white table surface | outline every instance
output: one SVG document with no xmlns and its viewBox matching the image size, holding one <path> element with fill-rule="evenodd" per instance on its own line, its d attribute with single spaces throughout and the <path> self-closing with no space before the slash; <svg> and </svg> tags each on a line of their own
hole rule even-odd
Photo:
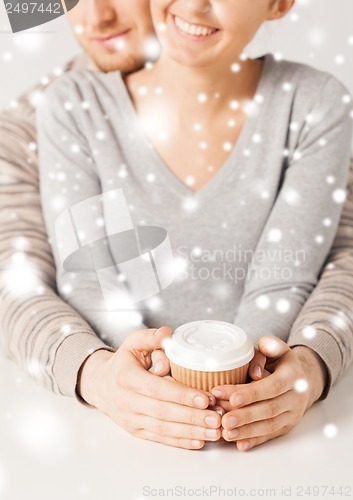
<svg viewBox="0 0 353 500">
<path fill-rule="evenodd" d="M 315 498 L 351 498 L 353 494 L 353 419 L 352 368 L 333 389 L 328 399 L 312 407 L 298 426 L 289 434 L 244 453 L 238 452 L 233 443 L 209 444 L 202 450 L 183 450 L 136 438 L 117 426 L 107 417 L 95 410 L 83 407 L 73 399 L 55 395 L 38 386 L 14 364 L 0 355 L 0 499 L 9 500 L 141 500 L 147 498 L 201 498 L 234 498 L 254 496 L 258 498 L 309 498 L 307 486 L 326 486 L 336 488 L 330 492 L 321 489 Z M 335 437 L 327 437 L 323 429 L 328 425 L 337 432 Z M 282 486 L 287 488 L 286 495 L 282 493 Z M 341 487 L 343 495 L 335 494 Z"/>
</svg>

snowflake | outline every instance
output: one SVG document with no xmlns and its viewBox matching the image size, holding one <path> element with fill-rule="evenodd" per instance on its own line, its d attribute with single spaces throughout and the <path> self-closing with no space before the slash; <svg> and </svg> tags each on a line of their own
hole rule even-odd
<svg viewBox="0 0 353 500">
<path fill-rule="evenodd" d="M 190 176 L 186 177 L 185 181 L 188 186 L 191 186 L 195 184 L 195 178 L 193 176 Z"/>
<path fill-rule="evenodd" d="M 124 178 L 128 175 L 127 172 L 126 167 L 121 167 L 119 170 L 118 175 L 120 178 Z"/>
<path fill-rule="evenodd" d="M 193 248 L 191 253 L 195 256 L 197 257 L 201 256 L 202 252 L 202 249 L 199 247 L 195 247 Z"/>
<path fill-rule="evenodd" d="M 11 62 L 13 59 L 13 57 L 11 53 L 9 52 L 5 52 L 3 55 L 3 60 L 6 62 Z"/>
<path fill-rule="evenodd" d="M 347 94 L 345 95 L 343 95 L 342 100 L 343 103 L 345 104 L 349 104 L 351 101 L 351 96 Z"/>
<path fill-rule="evenodd" d="M 59 182 L 63 182 L 65 181 L 67 177 L 65 172 L 58 172 L 56 176 L 56 177 Z"/>
<path fill-rule="evenodd" d="M 278 62 L 282 61 L 283 59 L 283 54 L 280 52 L 275 52 L 274 55 L 274 59 Z"/>
<path fill-rule="evenodd" d="M 290 309 L 290 302 L 286 299 L 279 299 L 276 304 L 276 309 L 279 313 L 283 314 L 287 313 Z"/>
<path fill-rule="evenodd" d="M 270 305 L 270 301 L 269 297 L 265 295 L 262 295 L 256 298 L 256 305 L 258 308 L 263 310 L 268 309 L 268 308 Z"/>
<path fill-rule="evenodd" d="M 316 330 L 313 326 L 309 325 L 305 327 L 304 327 L 302 331 L 303 336 L 307 339 L 309 340 L 313 339 L 316 335 Z"/>
<path fill-rule="evenodd" d="M 292 88 L 292 84 L 290 82 L 286 82 L 282 85 L 282 89 L 286 92 L 289 92 Z"/>
<path fill-rule="evenodd" d="M 146 180 L 150 183 L 154 182 L 156 178 L 155 174 L 153 173 L 148 173 L 146 176 Z"/>
<path fill-rule="evenodd" d="M 29 245 L 29 244 L 28 240 L 24 237 L 20 236 L 22 237 L 17 237 L 12 240 L 14 247 L 18 250 L 24 250 L 28 249 Z"/>
<path fill-rule="evenodd" d="M 100 141 L 103 141 L 104 140 L 106 136 L 105 137 L 105 132 L 103 131 L 97 131 L 96 135 L 96 139 Z"/>
<path fill-rule="evenodd" d="M 157 31 L 162 33 L 166 31 L 167 27 L 165 23 L 159 23 L 157 26 Z"/>
<path fill-rule="evenodd" d="M 295 381 L 294 388 L 298 393 L 303 393 L 307 391 L 308 389 L 308 383 L 306 379 L 298 379 Z"/>
<path fill-rule="evenodd" d="M 240 72 L 241 68 L 241 66 L 237 63 L 233 63 L 231 66 L 231 72 L 236 73 Z"/>
<path fill-rule="evenodd" d="M 229 106 L 232 110 L 236 110 L 239 109 L 240 105 L 238 101 L 236 100 L 232 100 L 231 102 L 230 100 Z"/>
<path fill-rule="evenodd" d="M 84 27 L 82 25 L 78 24 L 79 25 L 75 25 L 74 28 L 75 33 L 78 34 L 78 35 L 83 33 L 84 31 Z"/>
<path fill-rule="evenodd" d="M 80 146 L 77 144 L 72 144 L 70 149 L 72 153 L 77 154 L 80 152 Z"/>
<path fill-rule="evenodd" d="M 345 201 L 346 197 L 346 191 L 343 189 L 336 189 L 333 193 L 332 195 L 333 199 L 336 203 L 342 203 Z"/>
<path fill-rule="evenodd" d="M 147 306 L 151 311 L 157 311 L 161 310 L 162 306 L 163 306 L 163 302 L 160 297 L 154 296 L 145 301 Z"/>
<path fill-rule="evenodd" d="M 334 176 L 330 175 L 331 176 L 327 176 L 326 179 L 327 184 L 334 184 L 336 179 L 335 178 Z"/>
<path fill-rule="evenodd" d="M 252 136 L 252 142 L 256 143 L 260 143 L 262 142 L 262 138 L 261 134 L 257 133 Z"/>
<path fill-rule="evenodd" d="M 272 228 L 268 233 L 267 240 L 269 242 L 279 242 L 282 238 L 282 232 L 281 230 L 276 228 Z"/>
<path fill-rule="evenodd" d="M 40 364 L 38 360 L 34 359 L 32 359 L 28 361 L 27 366 L 27 370 L 30 375 L 34 377 L 36 377 L 42 373 L 45 367 Z"/>
<path fill-rule="evenodd" d="M 300 196 L 298 192 L 293 188 L 291 188 L 287 187 L 283 189 L 282 196 L 285 201 L 290 205 L 297 205 L 300 201 Z"/>
<path fill-rule="evenodd" d="M 82 100 L 81 107 L 82 109 L 87 111 L 90 107 L 90 103 L 89 102 L 84 100 L 83 102 Z"/>
<path fill-rule="evenodd" d="M 322 46 L 325 40 L 325 33 L 322 29 L 318 28 L 314 28 L 309 31 L 309 40 L 313 46 L 314 45 L 318 47 L 321 46 Z"/>
<path fill-rule="evenodd" d="M 205 103 L 207 100 L 208 99 L 206 94 L 204 93 L 200 93 L 198 96 L 198 101 L 201 103 Z"/>
<path fill-rule="evenodd" d="M 70 295 L 72 293 L 73 289 L 72 285 L 68 283 L 64 284 L 61 288 L 62 293 L 65 295 Z"/>
<path fill-rule="evenodd" d="M 337 65 L 341 65 L 344 64 L 345 60 L 345 57 L 341 54 L 339 54 L 335 56 L 334 60 Z"/>
<path fill-rule="evenodd" d="M 67 111 L 71 111 L 73 108 L 73 104 L 71 102 L 67 101 L 64 104 L 64 109 Z"/>
<path fill-rule="evenodd" d="M 315 238 L 315 242 L 318 244 L 322 244 L 324 241 L 324 237 L 321 235 L 317 235 Z"/>
<path fill-rule="evenodd" d="M 338 431 L 337 426 L 331 423 L 330 424 L 326 424 L 323 429 L 323 433 L 325 437 L 331 439 L 337 436 Z"/>
<path fill-rule="evenodd" d="M 266 339 L 266 347 L 267 349 L 273 357 L 278 356 L 280 353 L 282 349 L 281 344 L 279 340 L 273 337 L 269 338 L 271 339 Z"/>
</svg>

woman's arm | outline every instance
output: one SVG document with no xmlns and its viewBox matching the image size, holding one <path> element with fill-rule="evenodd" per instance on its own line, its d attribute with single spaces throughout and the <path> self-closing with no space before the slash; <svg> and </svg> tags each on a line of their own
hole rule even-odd
<svg viewBox="0 0 353 500">
<path fill-rule="evenodd" d="M 296 148 L 288 160 L 288 164 L 278 196 L 258 244 L 250 266 L 243 296 L 234 320 L 239 325 L 257 341 L 264 335 L 275 335 L 287 341 L 291 326 L 304 303 L 316 284 L 321 269 L 333 242 L 343 205 L 351 154 L 352 120 L 350 116 L 351 105 L 346 104 L 343 96 L 348 94 L 344 86 L 330 75 L 321 90 L 300 134 Z"/>
<path fill-rule="evenodd" d="M 59 291 L 66 301 L 81 313 L 102 339 L 115 346 L 119 346 L 126 336 L 132 331 L 147 328 L 143 323 L 139 312 L 108 311 L 104 294 L 94 266 L 83 265 L 83 270 L 73 273 L 71 268 L 64 269 L 60 247 L 65 249 L 72 244 L 70 238 L 79 241 L 78 247 L 87 236 L 87 241 L 106 237 L 102 204 L 95 201 L 101 196 L 101 187 L 94 162 L 94 156 L 84 134 L 83 112 L 81 106 L 79 89 L 70 75 L 66 75 L 48 89 L 38 109 L 37 116 L 40 169 L 41 198 L 46 225 L 57 268 L 57 283 Z M 117 281 L 118 272 L 110 277 L 114 282 L 114 290 L 122 300 L 129 301 L 129 293 L 124 284 Z M 104 249 L 104 267 L 115 267 L 108 248 Z M 65 226 L 58 225 L 57 217 L 65 213 L 67 217 Z M 58 230 L 60 228 L 61 238 L 57 242 Z M 115 217 L 123 216 L 118 210 Z"/>
</svg>

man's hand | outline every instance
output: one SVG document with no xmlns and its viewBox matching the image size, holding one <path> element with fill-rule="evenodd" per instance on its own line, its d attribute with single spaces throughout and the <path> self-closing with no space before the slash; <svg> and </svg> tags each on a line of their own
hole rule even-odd
<svg viewBox="0 0 353 500">
<path fill-rule="evenodd" d="M 226 414 L 222 417 L 223 436 L 226 441 L 236 441 L 238 450 L 243 451 L 287 433 L 298 424 L 309 407 L 320 397 L 326 382 L 326 368 L 320 357 L 310 348 L 303 346 L 298 346 L 291 348 L 283 341 L 275 337 L 262 337 L 258 344 L 259 349 L 249 368 L 249 373 L 257 380 L 247 384 L 217 386 L 211 391 L 217 398 L 217 403 L 226 410 Z"/>
<path fill-rule="evenodd" d="M 98 350 L 89 357 L 83 366 L 79 384 L 80 394 L 87 402 L 106 414 L 127 431 L 135 436 L 173 446 L 190 449 L 201 449 L 207 441 L 217 441 L 221 436 L 221 415 L 208 407 L 215 405 L 215 397 L 211 394 L 182 385 L 170 377 L 159 376 L 153 373 L 158 367 L 158 361 L 164 363 L 166 359 L 162 349 L 164 339 L 171 336 L 172 331 L 168 326 L 157 329 L 139 330 L 129 335 L 115 353 L 104 350 Z M 159 373 L 168 373 L 169 367 L 159 367 Z"/>
</svg>

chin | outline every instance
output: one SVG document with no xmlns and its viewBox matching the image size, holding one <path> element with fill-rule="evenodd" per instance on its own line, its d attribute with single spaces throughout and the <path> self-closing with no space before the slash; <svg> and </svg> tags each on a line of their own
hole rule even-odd
<svg viewBox="0 0 353 500">
<path fill-rule="evenodd" d="M 133 72 L 141 68 L 144 64 L 144 60 L 136 56 L 116 53 L 111 53 L 113 54 L 105 55 L 89 54 L 91 58 L 99 70 L 103 72 L 119 71 L 125 73 Z"/>
</svg>

